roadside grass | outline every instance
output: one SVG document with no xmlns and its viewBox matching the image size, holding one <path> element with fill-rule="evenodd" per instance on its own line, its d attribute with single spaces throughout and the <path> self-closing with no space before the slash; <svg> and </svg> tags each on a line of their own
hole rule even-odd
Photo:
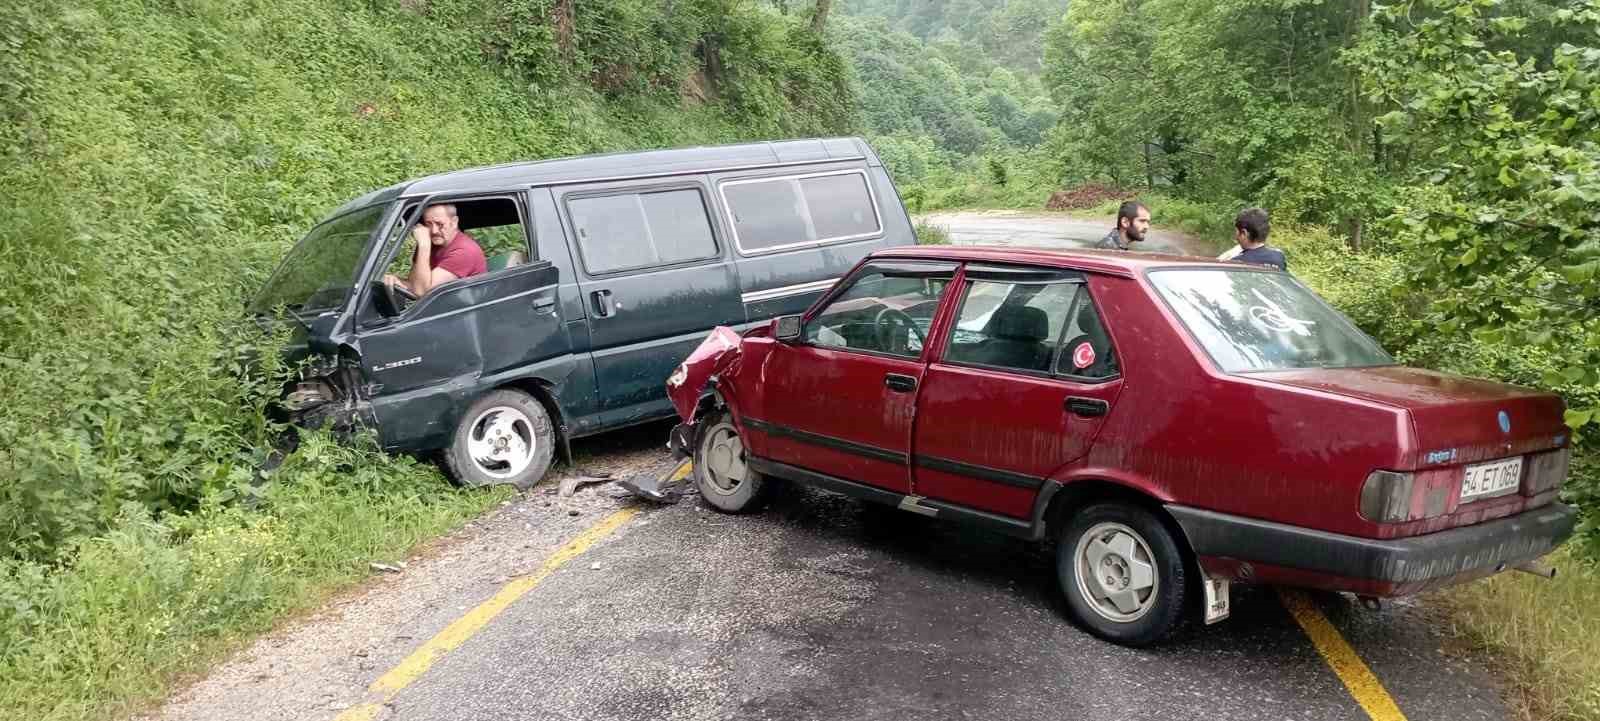
<svg viewBox="0 0 1600 721">
<path fill-rule="evenodd" d="M 1490 654 L 1504 680 L 1507 700 L 1520 720 L 1589 721 L 1600 717 L 1600 602 L 1600 568 L 1564 549 L 1545 560 L 1557 569 L 1556 579 L 1547 580 L 1520 573 L 1505 573 L 1493 578 L 1441 591 L 1429 596 L 1447 608 L 1450 634 L 1472 650 Z"/>
<path fill-rule="evenodd" d="M 199 672 L 281 620 L 306 611 L 370 575 L 369 562 L 401 560 L 418 544 L 446 533 L 512 495 L 510 489 L 460 490 L 447 485 L 434 468 L 406 459 L 381 459 L 376 451 L 342 446 L 315 434 L 276 473 L 287 479 L 268 486 L 256 509 L 210 504 L 192 514 L 155 519 L 139 504 L 127 503 L 113 530 L 77 545 L 75 563 L 68 569 L 19 560 L 0 560 L 0 720 L 58 721 L 119 717 L 149 707 L 185 677 Z"/>
<path fill-rule="evenodd" d="M 918 245 L 947 245 L 952 242 L 947 228 L 943 226 L 923 220 L 919 220 L 914 227 L 914 234 Z"/>
</svg>

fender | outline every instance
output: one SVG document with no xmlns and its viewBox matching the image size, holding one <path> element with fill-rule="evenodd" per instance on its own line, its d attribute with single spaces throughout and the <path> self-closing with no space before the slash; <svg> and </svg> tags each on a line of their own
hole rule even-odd
<svg viewBox="0 0 1600 721">
<path fill-rule="evenodd" d="M 577 366 L 577 357 L 569 353 L 490 376 L 465 375 L 453 377 L 432 385 L 391 396 L 379 396 L 372 399 L 375 417 L 379 408 L 391 422 L 377 426 L 386 450 L 404 452 L 432 450 L 446 446 L 467 407 L 481 396 L 496 389 L 532 381 L 554 389 L 553 395 L 557 400 L 557 417 L 551 420 L 561 428 L 565 411 L 559 407 L 559 389 Z M 393 419 L 404 419 L 404 423 L 396 423 Z"/>
<path fill-rule="evenodd" d="M 1055 496 L 1076 483 L 1089 483 L 1114 486 L 1148 499 L 1162 506 L 1172 503 L 1174 499 L 1166 485 L 1122 469 L 1089 465 L 1080 461 L 1072 464 L 1052 475 L 1041 488 L 1035 499 L 1032 511 L 1031 537 L 1035 540 L 1043 540 L 1048 532 L 1046 515 Z"/>
</svg>

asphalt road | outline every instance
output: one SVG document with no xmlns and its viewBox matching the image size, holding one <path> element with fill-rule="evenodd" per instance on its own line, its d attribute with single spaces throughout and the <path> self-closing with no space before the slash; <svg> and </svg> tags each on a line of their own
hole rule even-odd
<svg viewBox="0 0 1600 721">
<path fill-rule="evenodd" d="M 1355 720 L 1369 717 L 1270 589 L 1236 589 L 1232 619 L 1191 629 L 1159 648 L 1131 650 L 1098 641 L 1073 625 L 1052 582 L 1047 549 L 817 491 L 790 489 L 762 514 L 727 517 L 691 498 L 671 507 L 645 507 L 553 571 L 547 562 L 561 547 L 633 504 L 595 485 L 563 500 L 544 485 L 419 556 L 401 574 L 377 576 L 367 588 L 265 638 L 152 714 L 161 719 L 595 719 L 1060 719 Z M 1426 601 L 1390 604 L 1373 613 L 1345 597 L 1325 595 L 1312 598 L 1410 719 L 1498 719 L 1507 717 L 1490 674 L 1469 659 L 1446 652 Z M 581 463 L 592 471 L 664 467 L 663 427 L 651 426 L 585 445 Z M 530 578 L 539 582 L 486 618 L 479 604 Z M 409 679 L 399 689 L 379 689 L 394 668 Z M 459 619 L 476 617 L 482 627 L 462 635 Z M 438 636 L 460 644 L 439 651 Z"/>
<path fill-rule="evenodd" d="M 1034 212 L 991 210 L 928 213 L 917 219 L 942 227 L 949 232 L 954 243 L 1056 248 L 1076 248 L 1091 247 L 1115 226 L 1115 216 L 1098 218 L 1055 212 Z M 1215 257 L 1217 253 L 1210 244 L 1179 232 L 1152 228 L 1145 240 L 1134 246 L 1139 251 Z"/>
</svg>

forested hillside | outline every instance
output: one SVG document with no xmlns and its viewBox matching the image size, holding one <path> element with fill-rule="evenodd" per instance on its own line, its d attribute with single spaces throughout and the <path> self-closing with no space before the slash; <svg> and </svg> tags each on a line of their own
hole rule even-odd
<svg viewBox="0 0 1600 721">
<path fill-rule="evenodd" d="M 0 61 L 5 115 L 0 185 L 8 198 L 0 228 L 0 335 L 7 380 L 0 392 L 0 545 L 17 557 L 50 558 L 64 539 L 102 527 L 125 501 L 180 507 L 241 478 L 235 455 L 258 429 L 241 425 L 239 411 L 254 402 L 218 358 L 227 348 L 242 299 L 318 215 L 354 194 L 412 176 L 477 164 L 597 151 L 849 131 L 854 103 L 841 63 L 801 22 L 747 3 L 703 0 L 662 4 L 644 0 L 601 2 L 418 0 L 414 2 L 98 2 L 28 2 L 2 32 L 11 50 Z"/>
<path fill-rule="evenodd" d="M 941 207 L 985 202 L 1006 191 L 1016 174 L 1035 179 L 1041 158 L 1031 152 L 1057 123 L 1061 113 L 1040 75 L 1044 30 L 1066 12 L 1067 0 L 859 0 L 841 5 L 845 16 L 833 22 L 829 35 L 849 60 L 859 87 L 861 125 L 892 169 L 911 207 Z M 1036 189 L 1047 180 L 1022 180 L 1017 185 Z"/>
<path fill-rule="evenodd" d="M 1067 10 L 1066 0 L 846 0 L 844 11 L 860 16 L 886 18 L 891 29 L 904 32 L 925 41 L 963 46 L 965 52 L 980 56 L 989 62 L 1025 73 L 1036 74 L 1041 66 L 1041 40 L 1047 27 Z"/>
<path fill-rule="evenodd" d="M 161 0 L 22 0 L 8 5 L 0 39 L 0 295 L 0 638 L 0 718 L 96 717 L 153 693 L 220 642 L 262 625 L 365 570 L 365 559 L 401 552 L 501 498 L 498 493 L 455 493 L 426 465 L 312 439 L 263 483 L 254 477 L 268 446 L 262 403 L 271 391 L 241 372 L 236 351 L 253 340 L 238 325 L 245 300 L 294 240 L 325 212 L 358 193 L 410 177 L 465 166 L 588 152 L 849 132 L 856 106 L 844 61 L 799 17 L 741 0 Z"/>
</svg>

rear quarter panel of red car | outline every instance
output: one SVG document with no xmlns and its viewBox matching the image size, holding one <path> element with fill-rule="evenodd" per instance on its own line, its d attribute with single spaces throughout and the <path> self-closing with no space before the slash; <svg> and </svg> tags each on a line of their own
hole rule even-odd
<svg viewBox="0 0 1600 721">
<path fill-rule="evenodd" d="M 1089 280 L 1122 364 L 1125 387 L 1086 459 L 1058 473 L 1057 480 L 1106 479 L 1138 488 L 1163 501 L 1338 533 L 1374 536 L 1378 527 L 1358 516 L 1360 489 L 1368 473 L 1375 468 L 1396 468 L 1415 453 L 1404 445 L 1410 437 L 1408 416 L 1399 409 L 1326 393 L 1285 387 L 1213 370 L 1206 355 L 1141 279 L 1092 275 Z"/>
</svg>

